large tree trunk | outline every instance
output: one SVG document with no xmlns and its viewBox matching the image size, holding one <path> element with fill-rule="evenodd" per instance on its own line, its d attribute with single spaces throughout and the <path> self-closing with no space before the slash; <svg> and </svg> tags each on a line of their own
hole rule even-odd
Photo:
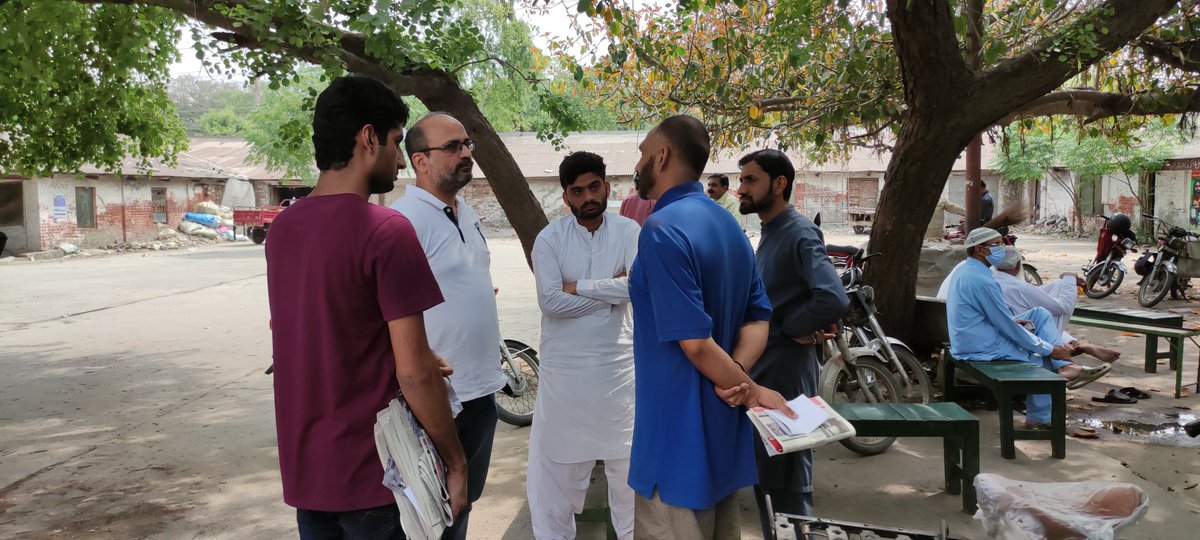
<svg viewBox="0 0 1200 540">
<path fill-rule="evenodd" d="M 926 122 L 909 118 L 901 130 L 885 175 L 885 183 L 871 233 L 870 251 L 879 251 L 885 254 L 868 266 L 863 280 L 874 285 L 876 302 L 880 309 L 881 322 L 890 335 L 904 340 L 908 338 L 915 305 L 914 301 L 917 273 L 924 233 L 957 156 L 965 147 L 971 136 L 968 130 L 956 139 L 949 135 L 945 129 L 933 129 Z"/>
<path fill-rule="evenodd" d="M 463 124 L 470 138 L 476 142 L 475 157 L 486 177 L 497 200 L 521 242 L 526 255 L 527 263 L 531 264 L 530 256 L 536 236 L 548 223 L 544 210 L 532 192 L 517 163 L 492 126 L 479 109 L 472 96 L 449 78 L 442 80 L 434 92 L 420 93 L 416 97 L 432 111 L 443 111 L 452 115 Z"/>
<path fill-rule="evenodd" d="M 971 69 L 963 60 L 949 0 L 887 0 L 887 11 L 902 76 L 907 109 L 885 178 L 885 185 L 872 231 L 871 246 L 876 250 L 888 249 L 888 255 L 869 268 L 864 279 L 876 286 L 876 297 L 885 329 L 891 335 L 902 338 L 911 332 L 915 285 L 922 236 L 954 161 L 972 137 L 1009 114 L 1057 88 L 1073 76 L 1140 35 L 1179 0 L 1105 0 L 1053 34 L 1047 34 L 1022 53 L 983 71 Z M 1104 28 L 1089 43 L 1065 37 Z M 1066 61 L 1056 60 L 1055 53 L 1068 57 Z"/>
</svg>

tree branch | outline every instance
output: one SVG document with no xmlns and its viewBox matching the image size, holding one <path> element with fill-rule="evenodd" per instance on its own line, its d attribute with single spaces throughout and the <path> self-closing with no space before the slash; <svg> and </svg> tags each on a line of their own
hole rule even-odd
<svg viewBox="0 0 1200 540">
<path fill-rule="evenodd" d="M 1170 42 L 1155 36 L 1145 35 L 1138 39 L 1137 44 L 1147 55 L 1177 69 L 1200 74 L 1200 39 L 1196 39 L 1179 42 Z"/>
<path fill-rule="evenodd" d="M 967 83 L 972 77 L 972 73 L 962 58 L 948 1 L 944 0 L 887 0 L 888 17 L 892 24 L 894 45 L 900 65 L 906 102 L 913 109 L 938 109 L 935 103 L 930 102 L 930 89 L 966 89 Z"/>
<path fill-rule="evenodd" d="M 1053 92 L 1038 98 L 999 120 L 996 125 L 1006 125 L 1023 118 L 1066 115 L 1084 117 L 1088 123 L 1114 116 L 1135 116 L 1176 114 L 1200 112 L 1200 88 L 1191 88 L 1170 92 L 1148 93 L 1130 95 L 1085 89 L 1076 89 Z"/>
<path fill-rule="evenodd" d="M 1140 35 L 1179 1 L 1177 0 L 1107 0 L 1082 14 L 1072 23 L 1039 40 L 1035 46 L 1021 55 L 1001 62 L 978 77 L 971 93 L 971 101 L 978 106 L 979 116 L 990 117 L 989 124 L 1025 103 L 1054 90 L 1084 68 L 1116 51 Z M 1081 38 L 1085 35 L 1094 35 L 1094 52 L 1086 55 Z M 1059 56 L 1066 56 L 1066 61 L 1060 61 Z"/>
<path fill-rule="evenodd" d="M 420 96 L 439 92 L 449 75 L 439 70 L 433 70 L 423 66 L 396 66 L 395 71 L 383 69 L 379 64 L 371 61 L 365 51 L 366 39 L 362 36 L 320 23 L 310 22 L 325 35 L 331 37 L 338 45 L 336 55 L 350 72 L 377 78 L 402 95 Z M 84 4 L 109 4 L 150 6 L 171 10 L 191 19 L 225 31 L 219 36 L 224 40 L 244 48 L 260 50 L 268 46 L 255 36 L 252 28 L 213 9 L 216 2 L 202 2 L 191 0 L 75 0 Z M 323 59 L 319 48 L 308 46 L 298 46 L 288 43 L 272 43 L 277 47 L 306 62 L 321 64 Z M 220 4 L 233 7 L 240 6 L 250 8 L 246 0 L 222 0 Z M 283 27 L 283 22 L 275 21 L 275 28 Z"/>
</svg>

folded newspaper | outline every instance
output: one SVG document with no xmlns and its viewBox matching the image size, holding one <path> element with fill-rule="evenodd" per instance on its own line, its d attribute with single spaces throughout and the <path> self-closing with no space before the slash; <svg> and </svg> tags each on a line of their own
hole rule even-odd
<svg viewBox="0 0 1200 540">
<path fill-rule="evenodd" d="M 797 425 L 803 425 L 806 418 L 813 418 L 803 414 L 790 426 L 774 418 L 771 410 L 756 407 L 748 409 L 746 413 L 756 428 L 769 456 L 773 456 L 808 449 L 855 436 L 855 430 L 849 422 L 839 415 L 820 397 L 807 397 L 802 395 L 788 404 L 794 409 L 800 409 L 799 404 L 800 400 L 810 400 L 813 407 L 802 407 L 806 409 L 819 409 L 813 414 L 827 416 L 814 428 L 801 428 L 798 432 L 793 428 Z"/>
<path fill-rule="evenodd" d="M 390 402 L 389 407 L 379 412 L 374 429 L 377 448 L 385 473 L 383 482 L 394 494 L 400 513 L 402 529 L 408 538 L 414 540 L 432 540 L 440 538 L 443 532 L 452 522 L 451 508 L 445 482 L 445 469 L 437 451 L 427 434 L 417 421 L 401 395 Z"/>
</svg>

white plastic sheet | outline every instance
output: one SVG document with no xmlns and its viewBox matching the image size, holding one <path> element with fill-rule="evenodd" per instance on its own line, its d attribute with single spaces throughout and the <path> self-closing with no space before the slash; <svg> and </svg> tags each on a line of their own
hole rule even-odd
<svg viewBox="0 0 1200 540">
<path fill-rule="evenodd" d="M 1132 484 L 1092 481 L 1084 482 L 1045 483 L 1017 481 L 994 474 L 984 473 L 976 476 L 975 483 L 979 508 L 974 517 L 982 521 L 989 538 L 1005 540 L 1058 540 L 1062 539 L 1111 540 L 1117 538 L 1117 533 L 1139 520 L 1149 508 L 1149 498 L 1142 489 Z"/>
</svg>

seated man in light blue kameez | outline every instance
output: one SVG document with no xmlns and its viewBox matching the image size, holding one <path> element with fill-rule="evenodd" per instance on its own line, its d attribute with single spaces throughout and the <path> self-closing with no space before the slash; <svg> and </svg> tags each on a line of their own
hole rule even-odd
<svg viewBox="0 0 1200 540">
<path fill-rule="evenodd" d="M 1107 364 L 1094 368 L 1084 368 L 1070 362 L 1071 348 L 1062 342 L 1062 334 L 1049 311 L 1039 307 L 1014 315 L 1008 307 L 990 267 L 1000 263 L 1005 256 L 1000 233 L 990 228 L 976 228 L 965 239 L 968 259 L 948 278 L 947 313 L 952 356 L 959 360 L 982 361 L 1018 360 L 1038 364 L 1070 380 L 1068 388 L 1075 389 L 1094 381 L 1109 371 Z M 1049 424 L 1051 400 L 1049 394 L 1029 395 L 1026 401 L 1026 429 L 1046 428 Z"/>
</svg>

